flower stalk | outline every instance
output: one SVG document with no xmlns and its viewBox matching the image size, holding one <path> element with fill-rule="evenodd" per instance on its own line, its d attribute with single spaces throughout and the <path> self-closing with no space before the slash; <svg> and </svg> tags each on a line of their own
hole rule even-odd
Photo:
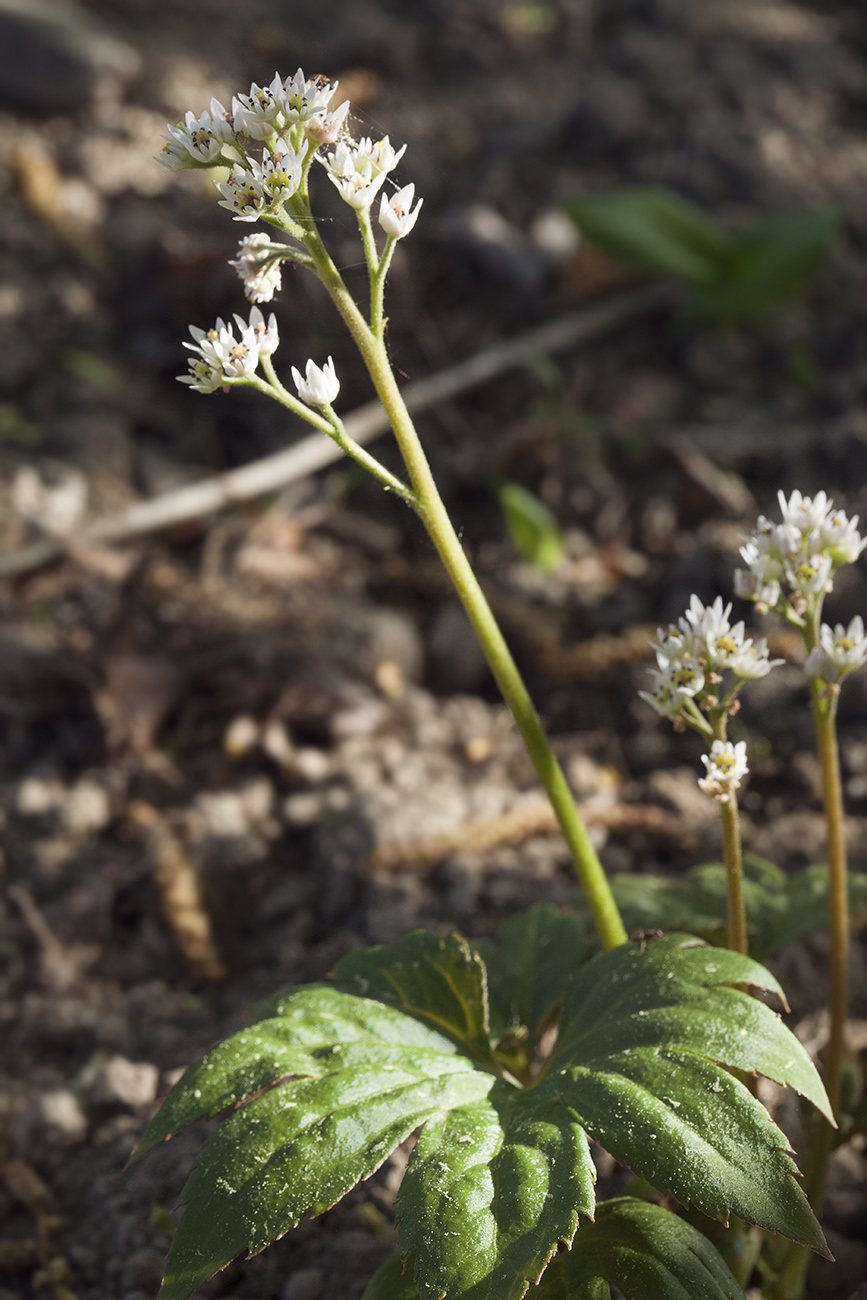
<svg viewBox="0 0 867 1300">
<path fill-rule="evenodd" d="M 389 362 L 385 344 L 384 283 L 397 240 L 413 230 L 422 205 L 411 184 L 381 197 L 379 223 L 387 236 L 382 253 L 378 251 L 370 217 L 371 205 L 404 153 L 385 139 L 353 142 L 344 137 L 345 105 L 333 111 L 327 108 L 336 87 L 320 78 L 306 80 L 300 69 L 293 78 L 235 96 L 230 115 L 214 100 L 210 112 L 171 129 L 160 161 L 172 169 L 234 164 L 229 182 L 216 182 L 222 205 L 239 221 L 265 220 L 302 247 L 287 255 L 264 234 L 244 239 L 235 265 L 253 302 L 269 301 L 279 286 L 282 260 L 309 266 L 323 283 L 357 346 L 389 419 L 409 476 L 405 484 L 349 438 L 331 405 L 340 386 L 330 358 L 323 368 L 309 361 L 305 376 L 292 367 L 299 398 L 292 397 L 276 375 L 271 358 L 277 339 L 254 306 L 249 327 L 237 317 L 240 340 L 220 320 L 209 334 L 195 329 L 191 373 L 182 380 L 204 394 L 241 383 L 258 388 L 333 438 L 352 457 L 415 510 L 428 531 L 480 641 L 493 675 L 512 712 L 562 829 L 603 945 L 613 949 L 628 938 L 608 881 L 520 673 L 452 525 Z M 355 209 L 370 283 L 370 320 L 366 320 L 343 280 L 316 228 L 308 198 L 309 172 L 316 157 L 346 203 Z M 246 145 L 253 140 L 261 145 L 261 161 L 251 156 Z M 326 156 L 317 152 L 324 143 L 335 146 Z M 224 144 L 241 162 L 225 156 Z M 260 362 L 266 381 L 255 374 Z"/>
</svg>

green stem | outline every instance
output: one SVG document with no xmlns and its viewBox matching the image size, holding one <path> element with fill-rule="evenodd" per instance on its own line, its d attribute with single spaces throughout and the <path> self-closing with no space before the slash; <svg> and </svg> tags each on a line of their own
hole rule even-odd
<svg viewBox="0 0 867 1300">
<path fill-rule="evenodd" d="M 830 689 L 821 679 L 812 678 L 811 691 L 817 749 L 822 775 L 823 799 L 827 831 L 831 957 L 829 1004 L 830 1026 L 823 1081 L 834 1113 L 838 1115 L 844 1055 L 844 1035 L 848 1004 L 848 978 L 850 935 L 846 847 L 844 833 L 842 790 L 836 727 L 838 693 Z M 835 1130 L 823 1117 L 817 1117 L 806 1164 L 804 1190 L 817 1218 L 821 1218 L 830 1159 L 835 1145 Z M 812 1254 L 802 1246 L 792 1246 L 774 1285 L 773 1300 L 798 1300 L 804 1293 L 806 1273 Z M 818 642 L 818 613 L 805 638 L 809 649 Z"/>
<path fill-rule="evenodd" d="M 329 405 L 321 409 L 324 415 L 314 411 L 286 390 L 276 373 L 271 358 L 262 358 L 262 368 L 268 379 L 269 386 L 257 380 L 253 385 L 333 439 L 341 449 L 358 463 L 383 485 L 386 490 L 393 492 L 418 512 L 419 506 L 414 492 L 349 435 L 340 419 Z"/>
<path fill-rule="evenodd" d="M 606 949 L 626 942 L 626 932 L 603 869 L 578 812 L 564 774 L 555 757 L 525 685 L 456 534 L 440 496 L 419 439 L 391 369 L 381 334 L 368 327 L 317 233 L 314 229 L 305 240 L 319 275 L 358 346 L 390 421 L 410 477 L 419 513 L 471 621 L 499 687 L 512 712 L 541 781 L 548 794 L 586 894 L 600 938 Z"/>
<path fill-rule="evenodd" d="M 737 800 L 733 792 L 726 801 L 720 804 L 726 872 L 727 894 L 728 947 L 732 950 L 744 954 L 748 952 L 748 941 L 743 886 L 743 875 L 741 841 Z"/>
<path fill-rule="evenodd" d="M 822 775 L 823 798 L 827 830 L 831 951 L 830 994 L 830 1035 L 825 1057 L 824 1083 L 834 1114 L 838 1112 L 844 1051 L 844 1034 L 848 1003 L 848 978 L 850 935 L 846 849 L 844 833 L 842 787 L 836 731 L 837 694 L 830 691 L 825 683 L 814 678 L 811 685 L 817 746 Z M 815 1211 L 821 1209 L 825 1172 L 816 1186 L 816 1201 L 811 1200 Z M 832 1130 L 827 1127 L 828 1138 L 832 1138 Z"/>
</svg>

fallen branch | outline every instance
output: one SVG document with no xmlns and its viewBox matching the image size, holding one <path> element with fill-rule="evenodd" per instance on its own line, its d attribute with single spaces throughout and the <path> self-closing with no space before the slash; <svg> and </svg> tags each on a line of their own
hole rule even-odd
<svg viewBox="0 0 867 1300">
<path fill-rule="evenodd" d="M 326 435 L 314 434 L 279 452 L 233 470 L 134 505 L 117 514 L 96 520 L 68 538 L 47 537 L 0 557 L 0 577 L 20 576 L 50 562 L 79 545 L 123 542 L 217 512 L 227 506 L 273 492 L 340 459 L 344 452 Z M 672 302 L 670 287 L 652 284 L 576 311 L 513 339 L 499 343 L 440 373 L 408 384 L 402 394 L 411 414 L 425 410 L 528 362 L 539 352 L 558 352 L 596 337 L 626 322 Z M 361 406 L 344 419 L 346 431 L 356 442 L 365 445 L 388 429 L 386 413 L 377 400 Z"/>
</svg>

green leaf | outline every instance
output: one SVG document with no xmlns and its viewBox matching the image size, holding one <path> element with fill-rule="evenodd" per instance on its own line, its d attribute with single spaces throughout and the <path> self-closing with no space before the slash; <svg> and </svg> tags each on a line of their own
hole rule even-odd
<svg viewBox="0 0 867 1300">
<path fill-rule="evenodd" d="M 800 1045 L 769 1009 L 733 986 L 751 983 L 779 994 L 775 979 L 747 958 L 680 936 L 615 949 L 576 969 L 567 981 L 557 1048 L 538 1082 L 523 1089 L 504 1076 L 496 1061 L 484 1069 L 485 972 L 461 939 L 414 935 L 392 950 L 356 955 L 338 968 L 347 988 L 313 985 L 272 1001 L 261 1018 L 187 1071 L 142 1140 L 144 1150 L 182 1125 L 236 1108 L 206 1142 L 181 1198 L 188 1204 L 175 1236 L 160 1300 L 181 1300 L 243 1250 L 257 1252 L 308 1214 L 320 1213 L 376 1169 L 397 1144 L 422 1125 L 400 1196 L 402 1250 L 414 1252 L 421 1295 L 443 1300 L 517 1300 L 561 1243 L 569 1243 L 579 1214 L 593 1214 L 593 1173 L 586 1132 L 658 1186 L 720 1218 L 731 1211 L 822 1250 L 822 1237 L 794 1180 L 783 1136 L 739 1081 L 718 1065 L 762 1072 L 826 1106 L 822 1085 Z M 397 1006 L 359 995 L 375 987 Z M 531 1019 L 545 1002 L 532 996 Z"/>
<path fill-rule="evenodd" d="M 744 1300 L 743 1292 L 716 1250 L 698 1230 L 664 1208 L 631 1198 L 617 1198 L 601 1204 L 595 1222 L 581 1225 L 570 1252 L 559 1255 L 551 1264 L 538 1288 L 530 1292 L 528 1300 L 573 1300 L 582 1287 L 592 1288 L 596 1282 L 614 1283 L 627 1300 Z M 608 1296 L 607 1284 L 599 1294 Z"/>
<path fill-rule="evenodd" d="M 803 286 L 815 272 L 827 253 L 841 220 L 840 213 L 832 208 L 771 218 L 754 224 L 733 239 L 726 254 L 716 282 L 695 290 L 690 301 L 691 309 L 701 316 L 720 320 L 735 321 L 762 314 Z"/>
<path fill-rule="evenodd" d="M 175 1236 L 160 1300 L 181 1300 L 245 1248 L 254 1254 L 309 1214 L 321 1213 L 377 1168 L 396 1146 L 431 1115 L 474 1102 L 491 1089 L 495 1076 L 476 1069 L 446 1038 L 394 1008 L 315 984 L 282 999 L 279 1017 L 265 1020 L 227 1041 L 186 1072 L 143 1138 L 144 1150 L 178 1126 L 224 1109 L 229 1099 L 250 1098 L 207 1140 L 181 1197 L 187 1206 Z"/>
<path fill-rule="evenodd" d="M 755 855 L 744 854 L 744 897 L 751 957 L 762 961 L 786 944 L 816 930 L 827 929 L 829 923 L 828 874 L 826 866 L 810 866 L 790 877 L 770 862 Z M 727 915 L 726 872 L 724 864 L 712 863 L 692 868 L 685 879 L 625 874 L 612 878 L 612 889 L 627 930 L 656 928 L 687 930 L 712 941 L 724 935 Z M 854 872 L 849 875 L 850 908 L 854 911 L 867 905 L 867 874 Z"/>
<path fill-rule="evenodd" d="M 376 946 L 352 953 L 340 961 L 334 971 L 335 983 L 347 992 L 371 998 L 399 1008 L 450 1038 L 463 1051 L 489 1067 L 497 1068 L 489 1043 L 488 1002 L 485 964 L 460 935 L 454 934 L 442 939 L 425 931 L 416 931 L 402 938 L 394 947 Z"/>
<path fill-rule="evenodd" d="M 616 259 L 646 270 L 671 276 L 697 286 L 715 284 L 729 245 L 728 236 L 712 219 L 694 205 L 665 189 L 640 188 L 587 197 L 567 202 L 566 210 L 586 237 Z"/>
<path fill-rule="evenodd" d="M 692 1202 L 710 1216 L 725 1219 L 730 1211 L 824 1253 L 822 1234 L 796 1181 L 784 1136 L 742 1084 L 720 1066 L 762 1074 L 807 1096 L 827 1117 L 831 1114 L 824 1088 L 806 1052 L 776 1014 L 735 985 L 751 985 L 782 995 L 775 977 L 748 958 L 727 950 L 710 948 L 684 936 L 672 935 L 640 945 L 623 945 L 596 958 L 574 976 L 563 1007 L 558 1042 L 539 1087 L 557 1088 L 580 1122 L 613 1156 L 685 1203 Z"/>
<path fill-rule="evenodd" d="M 516 483 L 506 481 L 499 489 L 498 496 L 505 518 L 510 538 L 521 556 L 544 571 L 551 571 L 559 564 L 563 554 L 563 544 L 561 532 L 556 518 L 543 502 L 526 488 Z"/>
<path fill-rule="evenodd" d="M 486 961 L 493 1028 L 501 1033 L 524 1026 L 532 1043 L 540 1029 L 549 1019 L 561 1000 L 568 976 L 598 952 L 599 944 L 588 937 L 585 919 L 577 912 L 565 912 L 549 903 L 535 905 L 512 919 L 503 927 L 497 945 L 486 945 L 482 952 Z"/>
<path fill-rule="evenodd" d="M 580 1214 L 593 1214 L 595 1172 L 583 1131 L 560 1096 L 542 1090 L 517 1088 L 500 1080 L 486 1098 L 429 1121 L 420 1134 L 402 1184 L 398 1203 L 401 1250 L 416 1252 L 416 1279 L 422 1300 L 437 1300 L 444 1296 L 460 1296 L 465 1300 L 520 1300 L 529 1282 L 537 1281 L 558 1244 L 571 1242 Z"/>
<path fill-rule="evenodd" d="M 398 1250 L 378 1268 L 365 1289 L 361 1300 L 419 1300 L 418 1289 L 414 1281 L 414 1272 L 413 1259 L 403 1260 Z"/>
</svg>

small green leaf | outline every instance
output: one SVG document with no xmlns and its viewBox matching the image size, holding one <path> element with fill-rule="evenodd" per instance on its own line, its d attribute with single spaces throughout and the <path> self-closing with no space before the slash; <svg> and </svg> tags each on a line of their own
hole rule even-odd
<svg viewBox="0 0 867 1300">
<path fill-rule="evenodd" d="M 556 1084 L 582 1124 L 613 1155 L 662 1189 L 720 1219 L 730 1211 L 824 1253 L 822 1234 L 796 1182 L 783 1135 L 743 1085 L 721 1066 L 762 1074 L 807 1096 L 828 1117 L 831 1110 L 820 1079 L 801 1044 L 770 1009 L 734 986 L 751 985 L 782 995 L 775 978 L 748 958 L 724 949 L 709 948 L 683 936 L 672 935 L 640 945 L 623 945 L 596 958 L 574 976 L 562 1012 L 559 1038 L 543 1079 L 548 1086 Z"/>
<path fill-rule="evenodd" d="M 618 1198 L 600 1204 L 595 1223 L 582 1223 L 570 1251 L 560 1255 L 550 1264 L 539 1287 L 529 1293 L 528 1300 L 574 1300 L 582 1288 L 605 1282 L 605 1290 L 597 1293 L 608 1297 L 607 1283 L 614 1283 L 627 1300 L 744 1300 L 743 1292 L 716 1250 L 698 1230 L 664 1208 L 631 1198 Z"/>
<path fill-rule="evenodd" d="M 495 1076 L 475 1068 L 447 1038 L 391 1007 L 322 986 L 307 986 L 281 1000 L 279 1016 L 260 1022 L 223 1044 L 186 1072 L 143 1138 L 145 1149 L 178 1126 L 225 1108 L 228 1099 L 250 1098 L 207 1140 L 181 1197 L 188 1206 L 176 1232 L 160 1300 L 181 1300 L 244 1249 L 256 1253 L 307 1215 L 321 1213 L 369 1174 L 420 1124 L 430 1116 L 474 1102 L 491 1089 Z"/>
<path fill-rule="evenodd" d="M 734 321 L 761 315 L 804 285 L 815 272 L 827 253 L 832 239 L 840 224 L 840 213 L 832 208 L 771 218 L 752 225 L 733 239 L 721 267 L 717 282 L 697 289 L 690 299 L 691 309 L 702 316 L 719 320 Z"/>
<path fill-rule="evenodd" d="M 721 263 L 728 249 L 728 236 L 714 221 L 697 207 L 670 191 L 664 189 L 642 188 L 614 192 L 570 201 L 565 209 L 587 238 L 617 259 L 645 270 L 672 276 L 693 285 L 711 285 L 716 283 Z"/>
<path fill-rule="evenodd" d="M 339 962 L 334 972 L 336 984 L 347 992 L 374 999 L 399 1008 L 448 1037 L 469 1055 L 496 1069 L 489 1043 L 487 984 L 484 963 L 462 937 L 454 933 L 443 939 L 424 931 L 416 931 L 404 937 L 394 947 L 376 946 L 350 954 Z"/>
<path fill-rule="evenodd" d="M 527 489 L 517 483 L 505 482 L 499 489 L 498 496 L 505 518 L 510 538 L 521 556 L 544 571 L 551 571 L 559 564 L 563 554 L 562 535 L 556 518 L 543 502 Z"/>
<path fill-rule="evenodd" d="M 594 1206 L 594 1169 L 584 1133 L 559 1094 L 545 1089 L 522 1089 L 498 1081 L 487 1098 L 427 1122 L 409 1161 L 399 1196 L 400 1249 L 416 1251 L 416 1279 L 422 1300 L 458 1295 L 464 1300 L 520 1300 L 529 1282 L 537 1281 L 558 1244 L 571 1242 L 580 1214 L 592 1214 Z"/>
<path fill-rule="evenodd" d="M 519 914 L 503 926 L 497 946 L 487 945 L 483 951 L 487 967 L 492 1020 L 495 1029 L 503 1033 L 521 1026 L 526 1028 L 531 1042 L 559 1004 L 569 975 L 599 951 L 599 945 L 588 937 L 584 919 L 577 912 L 565 912 L 549 904 L 538 904 Z"/>
</svg>

